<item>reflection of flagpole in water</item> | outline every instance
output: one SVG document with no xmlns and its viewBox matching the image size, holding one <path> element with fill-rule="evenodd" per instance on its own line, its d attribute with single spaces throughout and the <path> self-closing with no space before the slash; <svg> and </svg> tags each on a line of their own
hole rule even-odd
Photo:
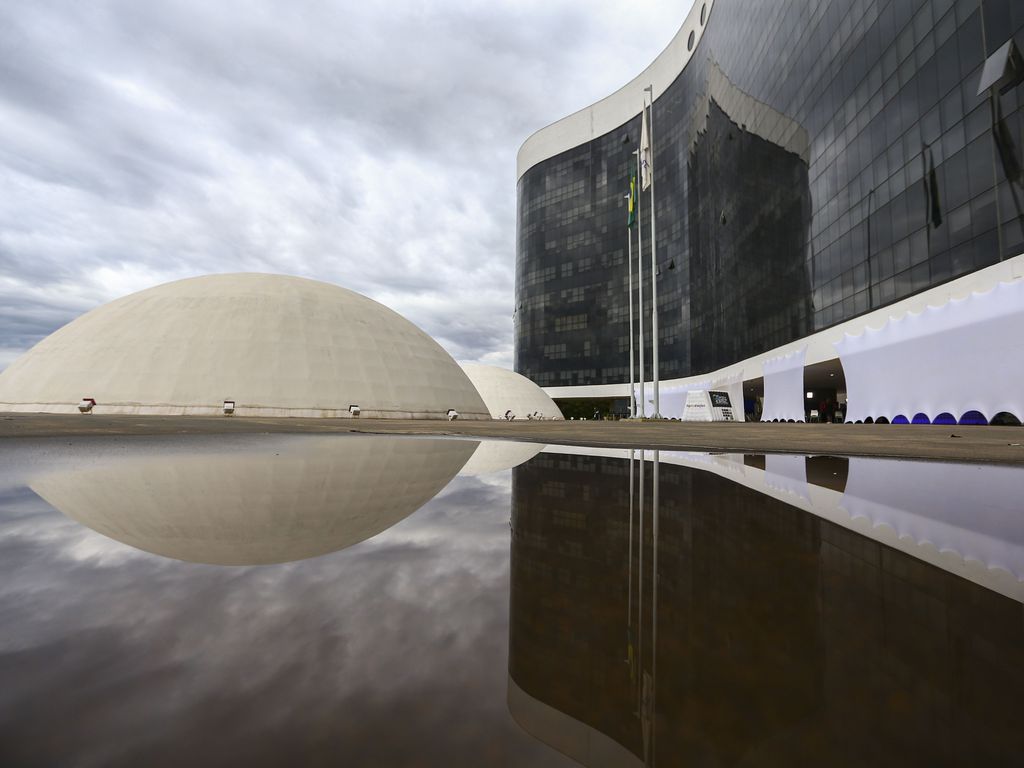
<svg viewBox="0 0 1024 768">
<path fill-rule="evenodd" d="M 656 450 L 653 453 L 652 476 L 652 598 L 651 669 L 650 674 L 643 669 L 642 659 L 643 647 L 642 637 L 644 623 L 641 611 L 639 624 L 641 665 L 640 712 L 644 766 L 654 766 L 656 762 L 656 709 L 657 639 L 658 545 L 660 452 Z M 643 570 L 641 560 L 640 575 L 641 582 L 640 593 L 641 605 L 643 594 L 642 586 Z M 641 505 L 643 500 L 644 486 L 641 478 Z M 641 558 L 643 550 L 643 540 L 641 534 Z"/>
<path fill-rule="evenodd" d="M 645 451 L 641 449 L 639 459 L 639 518 L 638 535 L 639 541 L 638 546 L 639 550 L 638 587 L 638 667 L 641 672 L 640 678 L 642 682 L 643 658 L 643 555 L 644 551 L 643 536 L 644 514 L 644 499 Z M 638 714 L 642 717 L 643 713 L 642 700 L 642 687 L 638 692 Z"/>
<path fill-rule="evenodd" d="M 628 595 L 627 618 L 627 661 L 629 668 L 631 682 L 635 679 L 632 616 L 632 570 L 633 548 L 634 503 L 634 483 L 635 451 L 630 449 L 629 470 L 629 523 L 628 546 Z"/>
<path fill-rule="evenodd" d="M 652 527 L 653 551 L 652 566 L 652 645 L 650 714 L 651 730 L 651 766 L 656 765 L 656 716 L 657 711 L 656 694 L 657 669 L 658 589 L 658 556 L 659 506 L 659 474 L 660 452 L 656 450 L 653 454 Z"/>
<path fill-rule="evenodd" d="M 656 729 L 656 697 L 657 623 L 657 594 L 658 580 L 657 567 L 658 545 L 659 489 L 659 471 L 660 451 L 654 451 L 652 469 L 652 629 L 651 643 L 652 647 L 650 674 L 644 670 L 641 661 L 641 700 L 640 705 L 644 766 L 651 766 L 655 765 Z M 641 613 L 640 622 L 641 641 L 640 645 L 641 659 L 643 650 L 642 636 L 643 628 L 643 617 Z M 641 600 L 642 598 L 642 579 L 643 571 L 641 565 Z M 644 488 L 641 482 L 641 501 L 643 498 Z"/>
</svg>

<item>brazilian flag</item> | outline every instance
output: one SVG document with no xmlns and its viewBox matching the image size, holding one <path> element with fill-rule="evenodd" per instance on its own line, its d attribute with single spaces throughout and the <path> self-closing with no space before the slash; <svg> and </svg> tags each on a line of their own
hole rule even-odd
<svg viewBox="0 0 1024 768">
<path fill-rule="evenodd" d="M 629 183 L 628 210 L 627 228 L 632 228 L 636 221 L 637 195 L 637 175 L 635 167 L 631 167 Z"/>
</svg>

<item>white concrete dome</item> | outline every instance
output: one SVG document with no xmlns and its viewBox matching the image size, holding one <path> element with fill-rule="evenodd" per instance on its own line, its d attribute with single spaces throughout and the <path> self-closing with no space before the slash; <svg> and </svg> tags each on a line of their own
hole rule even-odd
<svg viewBox="0 0 1024 768">
<path fill-rule="evenodd" d="M 215 414 L 223 412 L 224 401 L 235 401 L 237 415 L 347 417 L 351 405 L 359 406 L 362 417 L 443 418 L 454 408 L 462 419 L 488 418 L 486 407 L 462 369 L 433 339 L 397 313 L 370 299 L 335 285 L 297 277 L 248 273 L 204 276 L 165 284 L 118 299 L 89 312 L 45 338 L 0 374 L 0 410 L 71 413 L 84 398 L 94 398 L 96 413 Z"/>
<path fill-rule="evenodd" d="M 462 363 L 462 367 L 482 398 L 492 418 L 505 419 L 507 414 L 521 420 L 531 418 L 556 419 L 560 420 L 564 418 L 554 401 L 537 385 L 525 377 L 510 370 L 489 365 Z"/>
</svg>

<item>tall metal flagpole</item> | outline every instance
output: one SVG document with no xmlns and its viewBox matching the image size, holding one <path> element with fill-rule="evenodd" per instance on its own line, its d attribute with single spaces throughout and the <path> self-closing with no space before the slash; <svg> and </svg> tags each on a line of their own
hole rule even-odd
<svg viewBox="0 0 1024 768">
<path fill-rule="evenodd" d="M 648 171 L 650 180 L 651 266 L 652 298 L 652 372 L 653 394 L 653 418 L 661 418 L 660 407 L 659 360 L 659 334 L 657 288 L 656 244 L 653 151 L 654 144 L 653 127 L 653 86 L 649 85 L 645 90 L 650 96 L 650 112 L 647 124 L 651 161 Z M 647 109 L 646 98 L 644 108 Z"/>
<path fill-rule="evenodd" d="M 636 217 L 638 233 L 638 252 L 637 257 L 638 273 L 637 277 L 638 313 L 639 331 L 638 335 L 639 353 L 639 398 L 640 404 L 639 415 L 642 419 L 646 413 L 644 354 L 644 337 L 642 275 L 642 229 L 640 200 L 641 196 L 637 193 L 636 202 Z M 639 173 L 641 158 L 639 149 L 634 152 L 637 158 L 637 168 Z"/>
<path fill-rule="evenodd" d="M 630 403 L 630 418 L 636 418 L 636 399 L 634 353 L 634 320 L 633 287 L 632 240 L 631 225 L 627 222 L 628 257 L 627 257 L 629 280 L 628 294 L 629 298 L 629 335 Z M 631 191 L 628 199 L 632 201 L 636 195 L 632 173 L 630 177 Z"/>
</svg>

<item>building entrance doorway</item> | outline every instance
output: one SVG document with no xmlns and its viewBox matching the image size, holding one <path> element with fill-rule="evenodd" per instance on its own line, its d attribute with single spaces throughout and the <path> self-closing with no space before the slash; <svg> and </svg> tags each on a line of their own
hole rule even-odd
<svg viewBox="0 0 1024 768">
<path fill-rule="evenodd" d="M 756 379 L 745 380 L 743 383 L 743 395 L 744 421 L 760 421 L 764 399 L 764 379 L 761 377 Z"/>
<path fill-rule="evenodd" d="M 836 358 L 804 367 L 804 402 L 805 422 L 831 422 L 842 423 L 845 419 L 847 400 L 847 392 L 844 372 L 839 358 Z"/>
</svg>

